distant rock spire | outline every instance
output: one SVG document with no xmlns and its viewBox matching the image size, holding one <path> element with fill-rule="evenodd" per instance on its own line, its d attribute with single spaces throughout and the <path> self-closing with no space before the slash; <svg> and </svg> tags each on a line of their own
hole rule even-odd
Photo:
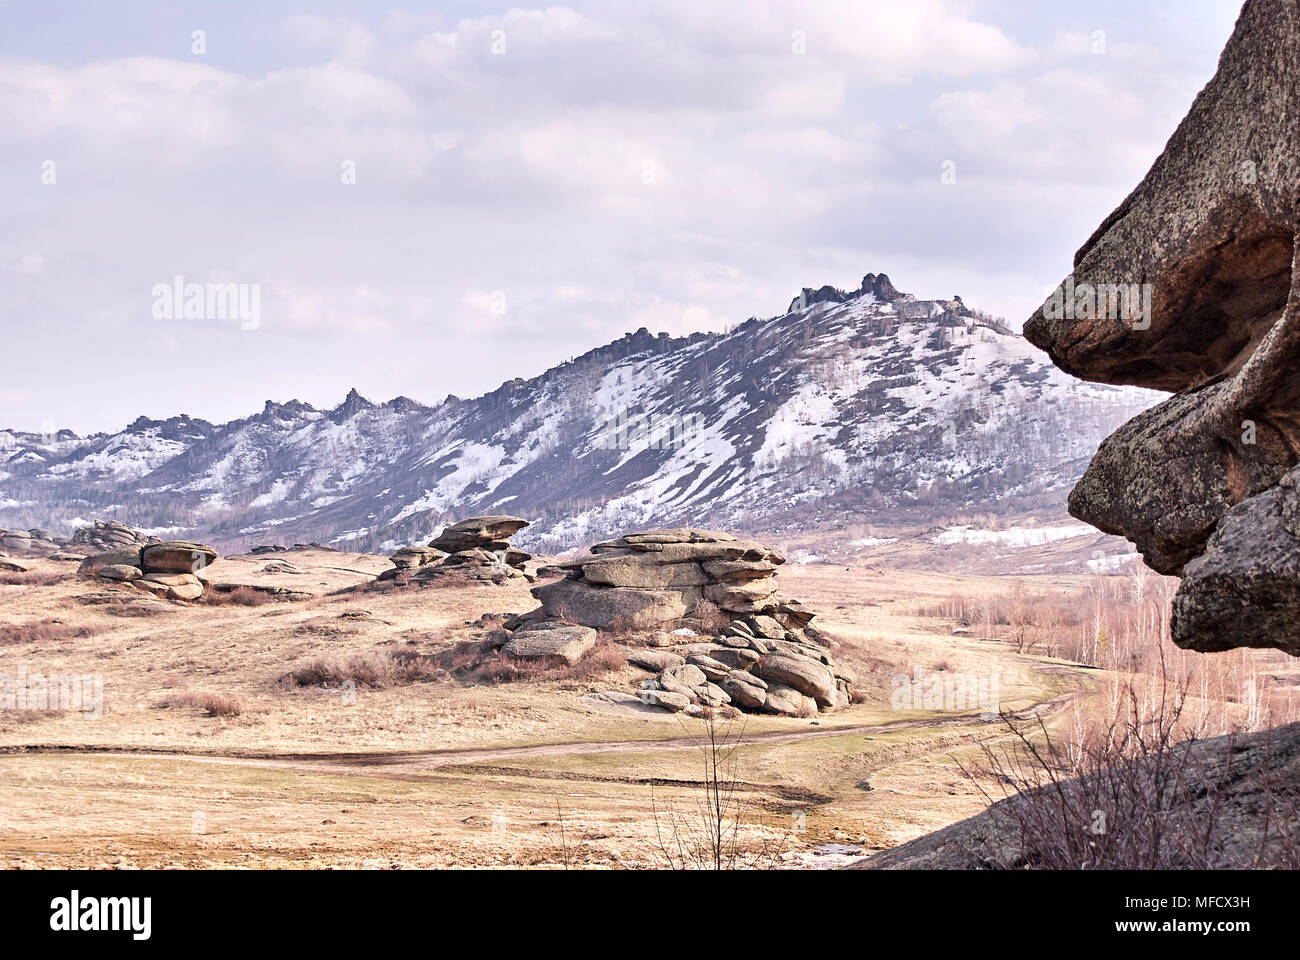
<svg viewBox="0 0 1300 960">
<path fill-rule="evenodd" d="M 900 298 L 902 294 L 895 288 L 887 274 L 883 273 L 877 274 L 868 273 L 863 278 L 859 294 L 872 294 L 878 302 L 891 302 Z"/>
<path fill-rule="evenodd" d="M 371 409 L 374 405 L 360 394 L 357 388 L 351 388 L 343 402 L 331 413 L 330 418 L 335 422 L 342 422 L 365 410 Z"/>
</svg>

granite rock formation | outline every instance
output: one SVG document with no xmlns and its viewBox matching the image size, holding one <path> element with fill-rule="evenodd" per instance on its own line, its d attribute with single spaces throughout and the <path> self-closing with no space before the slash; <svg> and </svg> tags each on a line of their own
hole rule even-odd
<svg viewBox="0 0 1300 960">
<path fill-rule="evenodd" d="M 390 557 L 395 567 L 380 574 L 377 581 L 422 584 L 454 572 L 471 579 L 500 583 L 510 579 L 531 577 L 524 569 L 531 555 L 512 546 L 508 539 L 528 525 L 528 521 L 518 517 L 494 515 L 470 518 L 448 526 L 427 547 L 409 546 L 397 551 Z"/>
<path fill-rule="evenodd" d="M 762 544 L 718 532 L 679 528 L 632 533 L 592 547 L 591 554 L 539 571 L 561 574 L 561 578 L 532 589 L 543 606 L 514 625 L 516 637 L 502 649 L 510 656 L 522 635 L 535 645 L 544 631 L 587 630 L 593 643 L 598 630 L 672 649 L 629 649 L 627 662 L 656 674 L 642 684 L 639 694 L 645 703 L 672 711 L 692 712 L 727 706 L 748 711 L 807 717 L 851 702 L 853 675 L 834 662 L 821 635 L 810 623 L 814 615 L 796 602 L 779 597 L 775 572 L 785 558 Z"/>
<path fill-rule="evenodd" d="M 159 599 L 190 601 L 199 600 L 210 586 L 201 575 L 217 558 L 217 552 L 211 546 L 185 541 L 137 541 L 135 546 L 123 547 L 86 557 L 78 570 L 81 574 L 109 581 L 125 584 Z"/>
<path fill-rule="evenodd" d="M 1026 322 L 1025 335 L 1065 371 L 1087 380 L 1173 391 L 1173 397 L 1135 418 L 1105 441 L 1069 500 L 1074 516 L 1133 541 L 1151 567 L 1162 573 L 1186 576 L 1175 604 L 1174 639 L 1182 647 L 1208 651 L 1243 646 L 1276 647 L 1300 656 L 1300 581 L 1293 576 L 1300 547 L 1294 467 L 1300 460 L 1300 288 L 1296 280 L 1297 200 L 1300 195 L 1300 7 L 1292 0 L 1248 0 L 1211 82 L 1202 91 L 1148 175 L 1077 253 L 1071 278 Z"/>
</svg>

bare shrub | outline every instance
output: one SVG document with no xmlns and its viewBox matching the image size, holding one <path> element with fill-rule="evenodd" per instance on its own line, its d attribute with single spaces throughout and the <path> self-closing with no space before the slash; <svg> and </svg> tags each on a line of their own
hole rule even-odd
<svg viewBox="0 0 1300 960">
<path fill-rule="evenodd" d="M 990 803 L 996 841 L 985 840 L 985 865 L 996 868 L 1078 869 L 1207 869 L 1213 865 L 1225 839 L 1220 835 L 1221 783 L 1206 779 L 1193 760 L 1198 739 L 1184 729 L 1185 689 L 1162 683 L 1153 701 L 1135 684 L 1129 684 L 1119 705 L 1105 724 L 1083 728 L 1072 739 L 1051 736 L 1041 718 L 1029 724 L 1002 717 L 1013 737 L 1010 746 L 980 745 L 987 765 L 982 777 L 968 770 L 966 774 Z M 997 803 L 982 784 L 990 776 L 1004 795 Z"/>
<path fill-rule="evenodd" d="M 704 732 L 700 749 L 703 762 L 703 776 L 689 805 L 682 809 L 670 804 L 660 807 L 652 795 L 652 807 L 657 851 L 669 869 L 677 870 L 729 870 L 760 867 L 774 862 L 780 847 L 767 833 L 755 846 L 747 842 L 747 835 L 760 827 L 742 792 L 743 784 L 737 773 L 737 750 L 743 739 L 744 728 L 740 722 L 722 726 L 719 712 L 706 708 L 703 717 Z"/>
<path fill-rule="evenodd" d="M 186 690 L 169 694 L 162 702 L 160 706 L 166 708 L 200 707 L 211 717 L 238 717 L 242 712 L 239 700 L 223 694 Z"/>
<path fill-rule="evenodd" d="M 439 675 L 440 669 L 434 658 L 410 651 L 377 649 L 345 656 L 328 656 L 316 658 L 290 671 L 279 678 L 280 685 L 285 687 L 336 686 L 351 682 L 360 687 L 377 688 L 392 687 L 434 678 Z"/>
<path fill-rule="evenodd" d="M 26 643 L 36 643 L 57 642 L 69 639 L 77 639 L 94 636 L 103 630 L 86 626 L 76 626 L 54 619 L 45 619 L 23 624 L 0 624 L 0 645 L 8 645 Z"/>
<path fill-rule="evenodd" d="M 588 682 L 614 670 L 621 669 L 627 665 L 626 655 L 622 648 L 609 637 L 602 637 L 588 653 L 575 663 L 570 664 L 542 659 L 519 659 L 497 653 L 485 654 L 471 672 L 472 679 L 495 684 L 525 681 L 555 681 Z"/>
<path fill-rule="evenodd" d="M 690 618 L 698 621 L 705 632 L 719 633 L 731 623 L 731 617 L 727 614 L 715 603 L 706 599 L 700 599 L 694 603 L 688 614 Z"/>
<path fill-rule="evenodd" d="M 25 572 L 0 572 L 0 585 L 29 586 L 47 586 L 62 581 L 68 574 L 37 571 L 29 571 Z"/>
<path fill-rule="evenodd" d="M 204 605 L 213 606 L 235 606 L 258 607 L 274 602 L 272 597 L 265 592 L 246 585 L 240 585 L 231 590 L 221 591 L 214 589 L 210 589 L 205 592 L 201 600 Z"/>
<path fill-rule="evenodd" d="M 8 731 L 24 725 L 37 722 L 51 715 L 48 711 L 34 710 L 0 710 L 0 731 Z"/>
</svg>

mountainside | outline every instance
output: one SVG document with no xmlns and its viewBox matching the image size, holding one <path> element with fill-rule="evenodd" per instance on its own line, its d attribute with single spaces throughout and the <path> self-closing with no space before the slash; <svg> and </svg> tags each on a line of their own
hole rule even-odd
<svg viewBox="0 0 1300 960">
<path fill-rule="evenodd" d="M 927 301 L 897 292 L 885 275 L 867 275 L 860 290 L 805 289 L 781 317 L 749 320 L 728 333 L 673 338 L 641 329 L 526 381 L 515 379 L 476 400 L 449 397 L 432 407 L 402 397 L 377 406 L 353 392 L 334 410 L 268 401 L 261 413 L 220 426 L 185 416 L 159 421 L 141 418 L 119 433 L 81 438 L 65 431 L 51 437 L 0 430 L 0 526 L 68 528 L 109 515 L 146 531 L 190 532 L 225 549 L 313 540 L 373 549 L 426 539 L 446 522 L 482 512 L 510 512 L 535 521 L 518 539 L 525 547 L 557 552 L 638 527 L 683 523 L 758 532 L 948 508 L 1016 509 L 1058 505 L 1105 435 L 1158 397 L 1148 392 L 1075 382 L 1002 324 L 954 300 Z"/>
</svg>

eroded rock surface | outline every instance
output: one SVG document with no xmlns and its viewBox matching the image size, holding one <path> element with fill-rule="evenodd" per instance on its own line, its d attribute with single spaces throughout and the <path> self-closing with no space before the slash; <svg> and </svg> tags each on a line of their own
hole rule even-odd
<svg viewBox="0 0 1300 960">
<path fill-rule="evenodd" d="M 420 584 L 427 583 L 453 572 L 471 579 L 499 583 L 513 578 L 526 577 L 525 566 L 532 556 L 512 546 L 508 538 L 528 526 L 528 521 L 518 517 L 494 515 L 466 519 L 447 527 L 427 546 L 410 546 L 401 548 L 391 556 L 394 568 L 383 572 L 377 579 L 381 582 L 393 581 Z"/>
<path fill-rule="evenodd" d="M 562 574 L 562 578 L 532 589 L 543 607 L 513 624 L 514 638 L 502 650 L 517 657 L 521 636 L 533 645 L 539 629 L 588 629 L 616 634 L 627 643 L 652 643 L 656 649 L 628 648 L 627 662 L 657 675 L 642 682 L 639 694 L 645 704 L 673 711 L 697 712 L 720 707 L 804 717 L 851 703 L 853 675 L 835 664 L 821 635 L 809 624 L 814 615 L 799 603 L 779 598 L 776 571 L 785 559 L 765 545 L 719 532 L 682 528 L 637 532 L 593 546 L 590 554 L 541 571 Z"/>
<path fill-rule="evenodd" d="M 1300 532 L 1277 518 L 1294 499 L 1294 487 L 1280 484 L 1300 459 L 1300 289 L 1296 280 L 1297 198 L 1300 194 L 1300 7 L 1292 0 L 1249 0 L 1211 80 L 1144 180 L 1077 253 L 1072 277 L 1026 322 L 1025 335 L 1066 371 L 1087 380 L 1174 391 L 1174 396 L 1126 424 L 1104 443 L 1069 500 L 1072 515 L 1133 541 L 1154 570 L 1186 577 L 1175 605 L 1174 640 L 1181 646 L 1202 651 L 1264 645 L 1300 653 L 1294 610 L 1300 602 L 1300 582 L 1293 576 Z"/>
</svg>

